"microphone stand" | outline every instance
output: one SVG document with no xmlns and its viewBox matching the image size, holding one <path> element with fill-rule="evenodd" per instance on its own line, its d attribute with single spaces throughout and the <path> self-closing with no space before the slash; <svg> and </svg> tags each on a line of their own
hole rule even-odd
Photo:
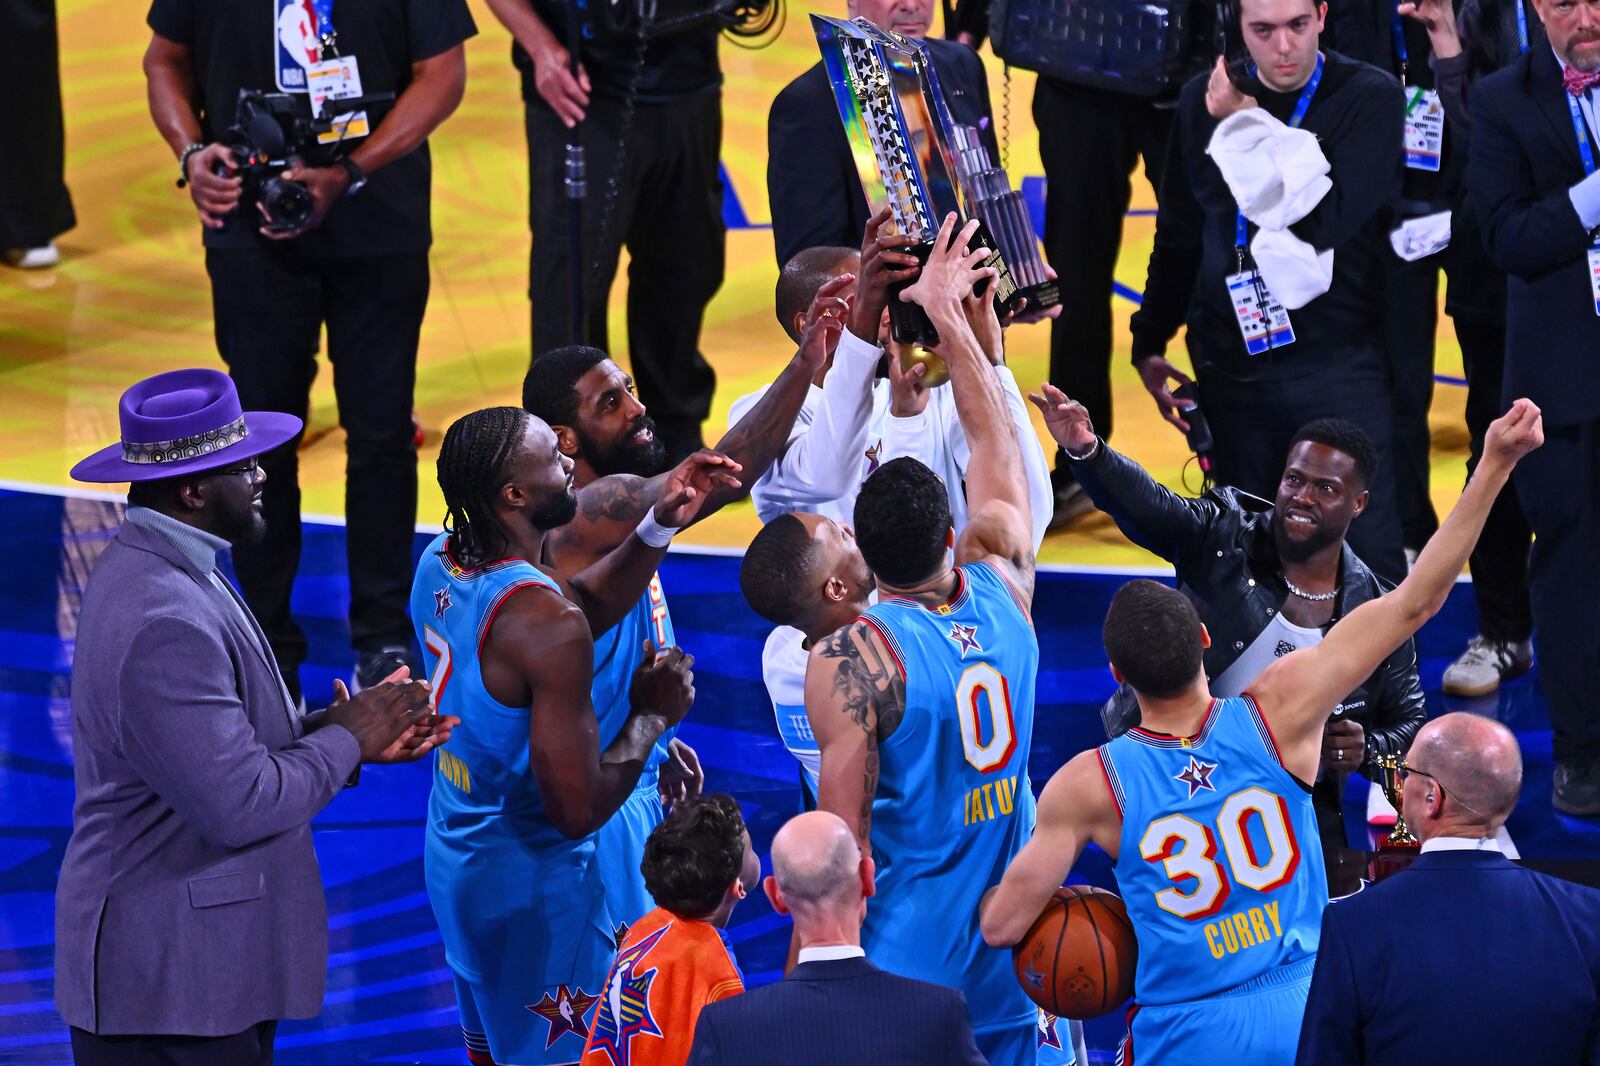
<svg viewBox="0 0 1600 1066">
<path fill-rule="evenodd" d="M 570 284 L 571 317 L 573 331 L 569 343 L 586 344 L 590 342 L 584 297 L 584 280 L 587 272 L 583 252 L 583 216 L 587 189 L 585 160 L 582 133 L 587 116 L 570 127 L 565 152 L 564 189 L 568 204 L 570 253 L 571 257 Z M 580 65 L 579 52 L 582 37 L 582 31 L 578 8 L 581 0 L 567 0 L 567 46 L 569 54 L 569 73 L 574 81 L 578 81 Z"/>
</svg>

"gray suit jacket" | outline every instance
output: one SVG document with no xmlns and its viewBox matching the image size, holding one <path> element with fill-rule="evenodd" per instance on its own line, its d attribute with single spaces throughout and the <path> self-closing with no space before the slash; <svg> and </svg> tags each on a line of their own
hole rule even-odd
<svg viewBox="0 0 1600 1066">
<path fill-rule="evenodd" d="M 314 1017 L 321 1009 L 327 956 L 327 911 L 308 821 L 335 795 L 359 763 L 359 746 L 349 731 L 331 725 L 311 733 L 287 700 L 275 665 L 252 632 L 174 545 L 149 529 L 125 524 L 97 563 L 84 591 L 72 678 L 75 797 L 73 824 L 57 890 L 56 1005 L 68 1024 L 99 1034 L 231 1035 L 266 1019 Z"/>
</svg>

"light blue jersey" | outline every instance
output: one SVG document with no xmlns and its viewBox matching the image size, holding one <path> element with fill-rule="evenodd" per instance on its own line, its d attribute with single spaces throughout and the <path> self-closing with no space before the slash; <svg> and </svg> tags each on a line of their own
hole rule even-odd
<svg viewBox="0 0 1600 1066">
<path fill-rule="evenodd" d="M 449 743 L 436 753 L 425 840 L 425 880 L 449 964 L 472 994 L 473 1002 L 462 1001 L 464 1021 L 484 1025 L 497 1062 L 572 1063 L 581 1053 L 585 1031 L 557 1032 L 572 1004 L 600 994 L 611 955 L 611 925 L 605 907 L 593 836 L 570 841 L 550 823 L 529 765 L 530 708 L 504 706 L 489 694 L 482 679 L 480 653 L 496 613 L 512 594 L 532 586 L 543 595 L 562 595 L 552 579 L 518 558 L 466 570 L 445 553 L 445 534 L 429 544 L 417 566 L 410 607 L 439 711 L 462 718 Z"/>
<path fill-rule="evenodd" d="M 869 904 L 862 935 L 867 955 L 889 972 L 960 988 L 965 994 L 981 1050 L 991 1033 L 1008 1050 L 1005 1062 L 1033 1062 L 1038 1014 L 1015 978 L 1009 950 L 988 948 L 980 933 L 977 910 L 983 893 L 1000 882 L 1007 866 L 1032 835 L 1036 810 L 1027 772 L 1033 724 L 1038 647 L 1029 616 L 1012 585 L 990 564 L 980 562 L 957 568 L 957 589 L 951 602 L 934 610 L 899 596 L 884 599 L 862 616 L 886 642 L 906 682 L 906 710 L 901 723 L 881 746 L 879 783 L 872 813 L 871 841 L 877 869 L 877 895 Z"/>
<path fill-rule="evenodd" d="M 597 835 L 597 858 L 618 943 L 625 928 L 654 908 L 656 904 L 645 887 L 640 868 L 646 837 L 664 818 L 658 792 L 658 769 L 667 757 L 667 746 L 676 732 L 675 727 L 661 735 L 650 755 L 635 790 Z M 675 646 L 675 634 L 659 576 L 655 576 L 634 608 L 618 623 L 595 640 L 591 697 L 598 724 L 599 745 L 602 752 L 614 741 L 629 716 L 631 679 L 643 660 L 643 642 L 651 640 L 660 653 Z"/>
<path fill-rule="evenodd" d="M 1099 748 L 1099 760 L 1123 820 L 1115 875 L 1139 944 L 1135 997 L 1140 1007 L 1184 1003 L 1214 996 L 1315 957 L 1328 887 L 1310 792 L 1283 767 L 1266 720 L 1250 696 L 1214 700 L 1199 732 L 1190 739 L 1157 734 L 1136 727 Z"/>
</svg>

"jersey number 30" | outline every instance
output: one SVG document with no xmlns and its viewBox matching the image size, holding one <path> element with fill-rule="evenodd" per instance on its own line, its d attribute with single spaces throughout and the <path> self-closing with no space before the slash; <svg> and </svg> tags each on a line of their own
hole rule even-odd
<svg viewBox="0 0 1600 1066">
<path fill-rule="evenodd" d="M 1149 862 L 1161 862 L 1174 887 L 1156 892 L 1156 902 L 1165 910 L 1186 920 L 1200 920 L 1219 913 L 1228 897 L 1231 882 L 1265 893 L 1287 884 L 1298 866 L 1299 855 L 1284 799 L 1260 787 L 1250 787 L 1228 797 L 1217 817 L 1216 832 L 1184 815 L 1173 814 L 1151 821 L 1139 844 L 1142 857 Z M 1259 816 L 1267 848 L 1265 856 L 1259 855 L 1245 828 L 1252 815 Z M 1227 859 L 1227 871 L 1216 859 L 1219 836 Z M 1177 886 L 1192 881 L 1186 892 Z"/>
</svg>

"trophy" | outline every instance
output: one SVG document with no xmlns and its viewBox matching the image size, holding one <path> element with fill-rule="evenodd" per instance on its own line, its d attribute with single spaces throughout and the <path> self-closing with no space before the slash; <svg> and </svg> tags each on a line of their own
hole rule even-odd
<svg viewBox="0 0 1600 1066">
<path fill-rule="evenodd" d="M 963 136 L 953 122 L 925 44 L 879 28 L 862 18 L 848 21 L 812 14 L 812 24 L 863 188 L 873 213 L 887 205 L 895 229 L 919 240 L 909 251 L 925 261 L 947 213 L 981 222 L 973 243 L 993 250 L 986 264 L 998 270 L 992 289 L 998 312 L 1008 315 L 1026 299 L 1031 307 L 1051 307 L 1060 300 L 1053 284 L 1044 284 L 1043 265 L 1019 195 L 1012 193 L 1004 171 L 989 164 L 986 152 L 959 154 Z M 932 347 L 939 337 L 921 308 L 897 298 L 909 282 L 891 287 L 890 313 L 894 339 L 902 344 Z M 1037 263 L 1025 269 L 1024 277 L 1037 280 L 1028 287 L 1019 287 L 1014 264 Z"/>
<path fill-rule="evenodd" d="M 1397 755 L 1381 755 L 1374 760 L 1380 771 L 1380 785 L 1386 797 L 1396 811 L 1396 821 L 1392 831 L 1383 839 L 1380 846 L 1384 849 L 1402 849 L 1419 848 L 1421 844 L 1406 824 L 1401 810 L 1404 787 L 1399 772 L 1402 759 Z"/>
</svg>

